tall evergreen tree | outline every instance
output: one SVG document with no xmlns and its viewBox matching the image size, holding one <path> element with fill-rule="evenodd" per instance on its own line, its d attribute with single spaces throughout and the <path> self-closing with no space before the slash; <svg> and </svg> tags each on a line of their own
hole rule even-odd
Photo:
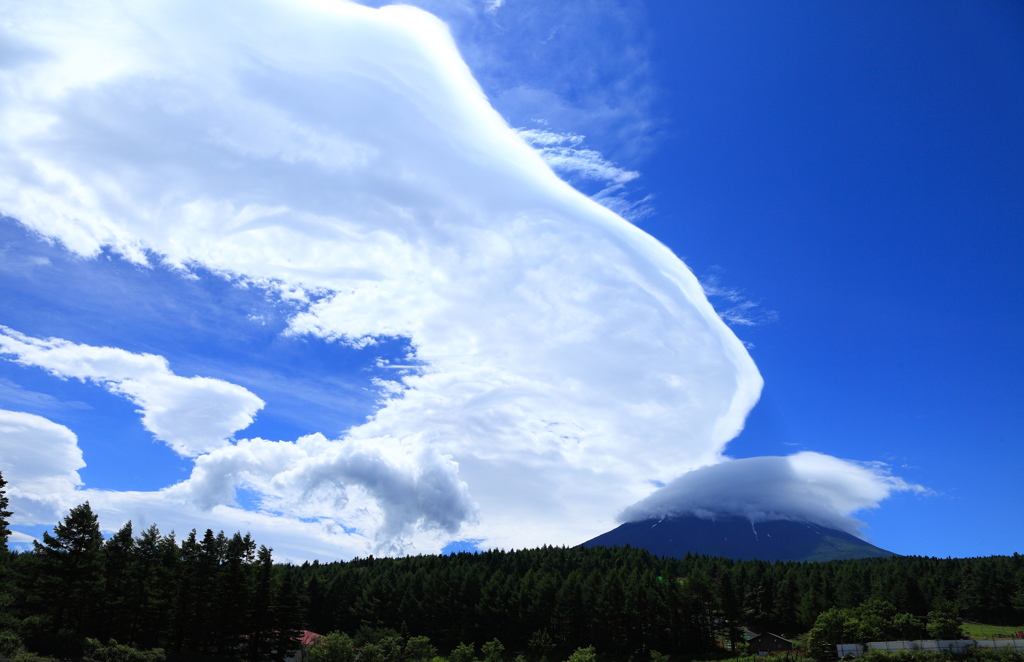
<svg viewBox="0 0 1024 662">
<path fill-rule="evenodd" d="M 100 604 L 103 591 L 102 537 L 97 517 L 86 502 L 71 509 L 63 521 L 54 526 L 52 535 L 48 532 L 43 533 L 43 543 L 34 542 L 35 553 L 40 557 L 41 575 L 36 585 L 36 601 L 43 609 L 43 614 L 49 618 L 54 636 L 50 652 L 63 657 L 79 657 L 83 637 L 97 631 L 102 616 L 96 606 Z"/>
<path fill-rule="evenodd" d="M 6 487 L 7 483 L 0 471 L 0 554 L 6 555 L 8 551 L 8 541 L 11 534 L 9 527 L 10 517 L 14 514 L 9 509 L 9 499 L 6 493 Z"/>
<path fill-rule="evenodd" d="M 275 659 L 283 659 L 299 648 L 304 616 L 299 603 L 298 592 L 293 581 L 286 579 L 279 584 L 273 611 L 273 618 L 275 638 L 274 645 Z"/>
<path fill-rule="evenodd" d="M 16 633 L 16 618 L 13 608 L 14 599 L 8 566 L 10 559 L 7 543 L 11 532 L 8 526 L 10 517 L 14 514 L 9 509 L 9 502 L 5 489 L 7 484 L 0 472 L 0 658 L 13 656 L 21 646 L 21 639 Z"/>
<path fill-rule="evenodd" d="M 259 662 L 272 659 L 275 642 L 274 604 L 277 594 L 273 573 L 273 563 L 270 549 L 261 545 L 257 553 L 256 572 L 250 608 L 250 623 L 246 641 L 246 657 L 249 662 Z"/>
<path fill-rule="evenodd" d="M 105 576 L 105 598 L 104 603 L 105 621 L 102 635 L 104 640 L 112 638 L 124 643 L 132 643 L 131 637 L 138 609 L 134 601 L 133 580 L 135 572 L 135 541 L 133 537 L 132 521 L 128 521 L 122 528 L 103 544 L 103 557 Z"/>
</svg>

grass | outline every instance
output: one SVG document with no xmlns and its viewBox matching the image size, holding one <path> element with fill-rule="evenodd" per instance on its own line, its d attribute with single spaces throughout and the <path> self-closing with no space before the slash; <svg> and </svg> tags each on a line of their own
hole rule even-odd
<svg viewBox="0 0 1024 662">
<path fill-rule="evenodd" d="M 1000 634 L 1005 637 L 1015 636 L 1016 632 L 1020 631 L 1024 631 L 1024 625 L 1008 626 L 987 625 L 985 624 L 963 622 L 963 629 L 969 638 L 976 639 L 1000 638 Z"/>
</svg>

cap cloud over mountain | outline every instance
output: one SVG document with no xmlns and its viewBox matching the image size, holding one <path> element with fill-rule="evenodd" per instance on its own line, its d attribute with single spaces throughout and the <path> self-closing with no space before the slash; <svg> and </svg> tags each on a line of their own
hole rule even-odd
<svg viewBox="0 0 1024 662">
<path fill-rule="evenodd" d="M 786 457 L 759 457 L 729 460 L 685 473 L 639 502 L 625 509 L 619 516 L 620 522 L 635 522 L 666 517 L 693 515 L 705 519 L 720 517 L 742 517 L 754 523 L 780 520 L 808 522 L 858 535 L 862 523 L 852 517 L 852 513 L 875 507 L 893 492 L 904 491 L 927 492 L 923 488 L 893 476 L 880 463 L 859 463 L 812 452 L 802 452 Z"/>
</svg>

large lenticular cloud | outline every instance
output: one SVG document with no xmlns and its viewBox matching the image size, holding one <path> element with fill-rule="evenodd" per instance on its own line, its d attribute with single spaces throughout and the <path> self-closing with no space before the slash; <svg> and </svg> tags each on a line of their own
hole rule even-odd
<svg viewBox="0 0 1024 662">
<path fill-rule="evenodd" d="M 361 541 L 401 536 L 412 549 L 434 550 L 440 537 L 458 531 L 499 547 L 578 542 L 611 525 L 613 513 L 649 494 L 652 480 L 668 481 L 689 468 L 717 461 L 759 396 L 762 381 L 746 350 L 710 307 L 696 279 L 679 259 L 653 238 L 564 184 L 489 105 L 440 21 L 412 7 L 367 8 L 345 2 L 268 0 L 95 2 L 9 3 L 0 9 L 6 49 L 0 110 L 0 211 L 85 257 L 106 247 L 139 264 L 158 259 L 187 271 L 192 264 L 288 293 L 299 305 L 288 330 L 363 347 L 382 335 L 408 337 L 424 370 L 402 378 L 401 390 L 370 421 L 332 442 L 313 437 L 295 442 L 242 441 L 200 456 L 190 480 L 159 493 L 109 494 L 94 501 L 123 517 L 173 496 L 209 513 L 230 505 L 234 485 L 255 488 L 296 531 L 307 525 L 299 505 L 322 485 L 359 485 L 376 508 L 360 526 Z M 436 480 L 441 493 L 468 485 L 468 496 L 432 502 L 402 480 Z M 336 522 L 318 529 L 318 544 L 345 538 Z"/>
<path fill-rule="evenodd" d="M 623 511 L 619 521 L 633 522 L 664 517 L 691 515 L 707 519 L 732 516 L 742 517 L 754 522 L 789 520 L 812 522 L 858 535 L 862 523 L 852 517 L 851 513 L 875 507 L 893 492 L 902 491 L 924 492 L 924 488 L 910 484 L 889 474 L 885 467 L 876 463 L 859 463 L 810 452 L 802 452 L 786 457 L 761 457 L 731 460 L 687 472 L 646 498 Z"/>
</svg>

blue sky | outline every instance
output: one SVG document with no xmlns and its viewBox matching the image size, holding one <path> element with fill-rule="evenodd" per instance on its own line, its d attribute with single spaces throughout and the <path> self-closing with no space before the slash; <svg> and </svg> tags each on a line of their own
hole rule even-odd
<svg viewBox="0 0 1024 662">
<path fill-rule="evenodd" d="M 483 548 L 577 543 L 615 526 L 623 510 L 656 492 L 672 512 L 688 512 L 697 467 L 720 463 L 737 486 L 739 514 L 805 517 L 864 532 L 877 545 L 905 555 L 970 556 L 1020 552 L 1024 473 L 1017 460 L 1024 424 L 1020 339 L 1024 293 L 1024 12 L 1011 3 L 673 3 L 423 1 L 424 12 L 281 0 L 222 7 L 95 4 L 54 22 L 37 9 L 8 8 L 3 93 L 0 198 L 0 351 L 0 468 L 9 482 L 22 541 L 51 525 L 66 508 L 88 497 L 109 530 L 127 520 L 185 532 L 191 526 L 249 530 L 287 559 L 449 550 L 463 539 Z M 755 470 L 770 493 L 741 490 Z"/>
<path fill-rule="evenodd" d="M 910 3 L 867 3 L 809 6 L 792 3 L 672 3 L 672 12 L 652 4 L 650 22 L 659 27 L 653 59 L 665 62 L 659 88 L 670 121 L 658 153 L 641 168 L 663 212 L 643 225 L 674 248 L 698 274 L 713 273 L 779 314 L 776 322 L 736 331 L 749 342 L 766 386 L 744 432 L 728 449 L 737 456 L 777 454 L 790 444 L 839 456 L 887 461 L 902 477 L 935 490 L 929 498 L 899 494 L 864 516 L 874 541 L 900 553 L 961 556 L 1017 552 L 1023 541 L 1013 525 L 1024 497 L 1023 469 L 1014 465 L 1022 437 L 1021 339 L 1024 227 L 1024 13 L 1013 3 L 936 3 L 925 10 Z"/>
</svg>

